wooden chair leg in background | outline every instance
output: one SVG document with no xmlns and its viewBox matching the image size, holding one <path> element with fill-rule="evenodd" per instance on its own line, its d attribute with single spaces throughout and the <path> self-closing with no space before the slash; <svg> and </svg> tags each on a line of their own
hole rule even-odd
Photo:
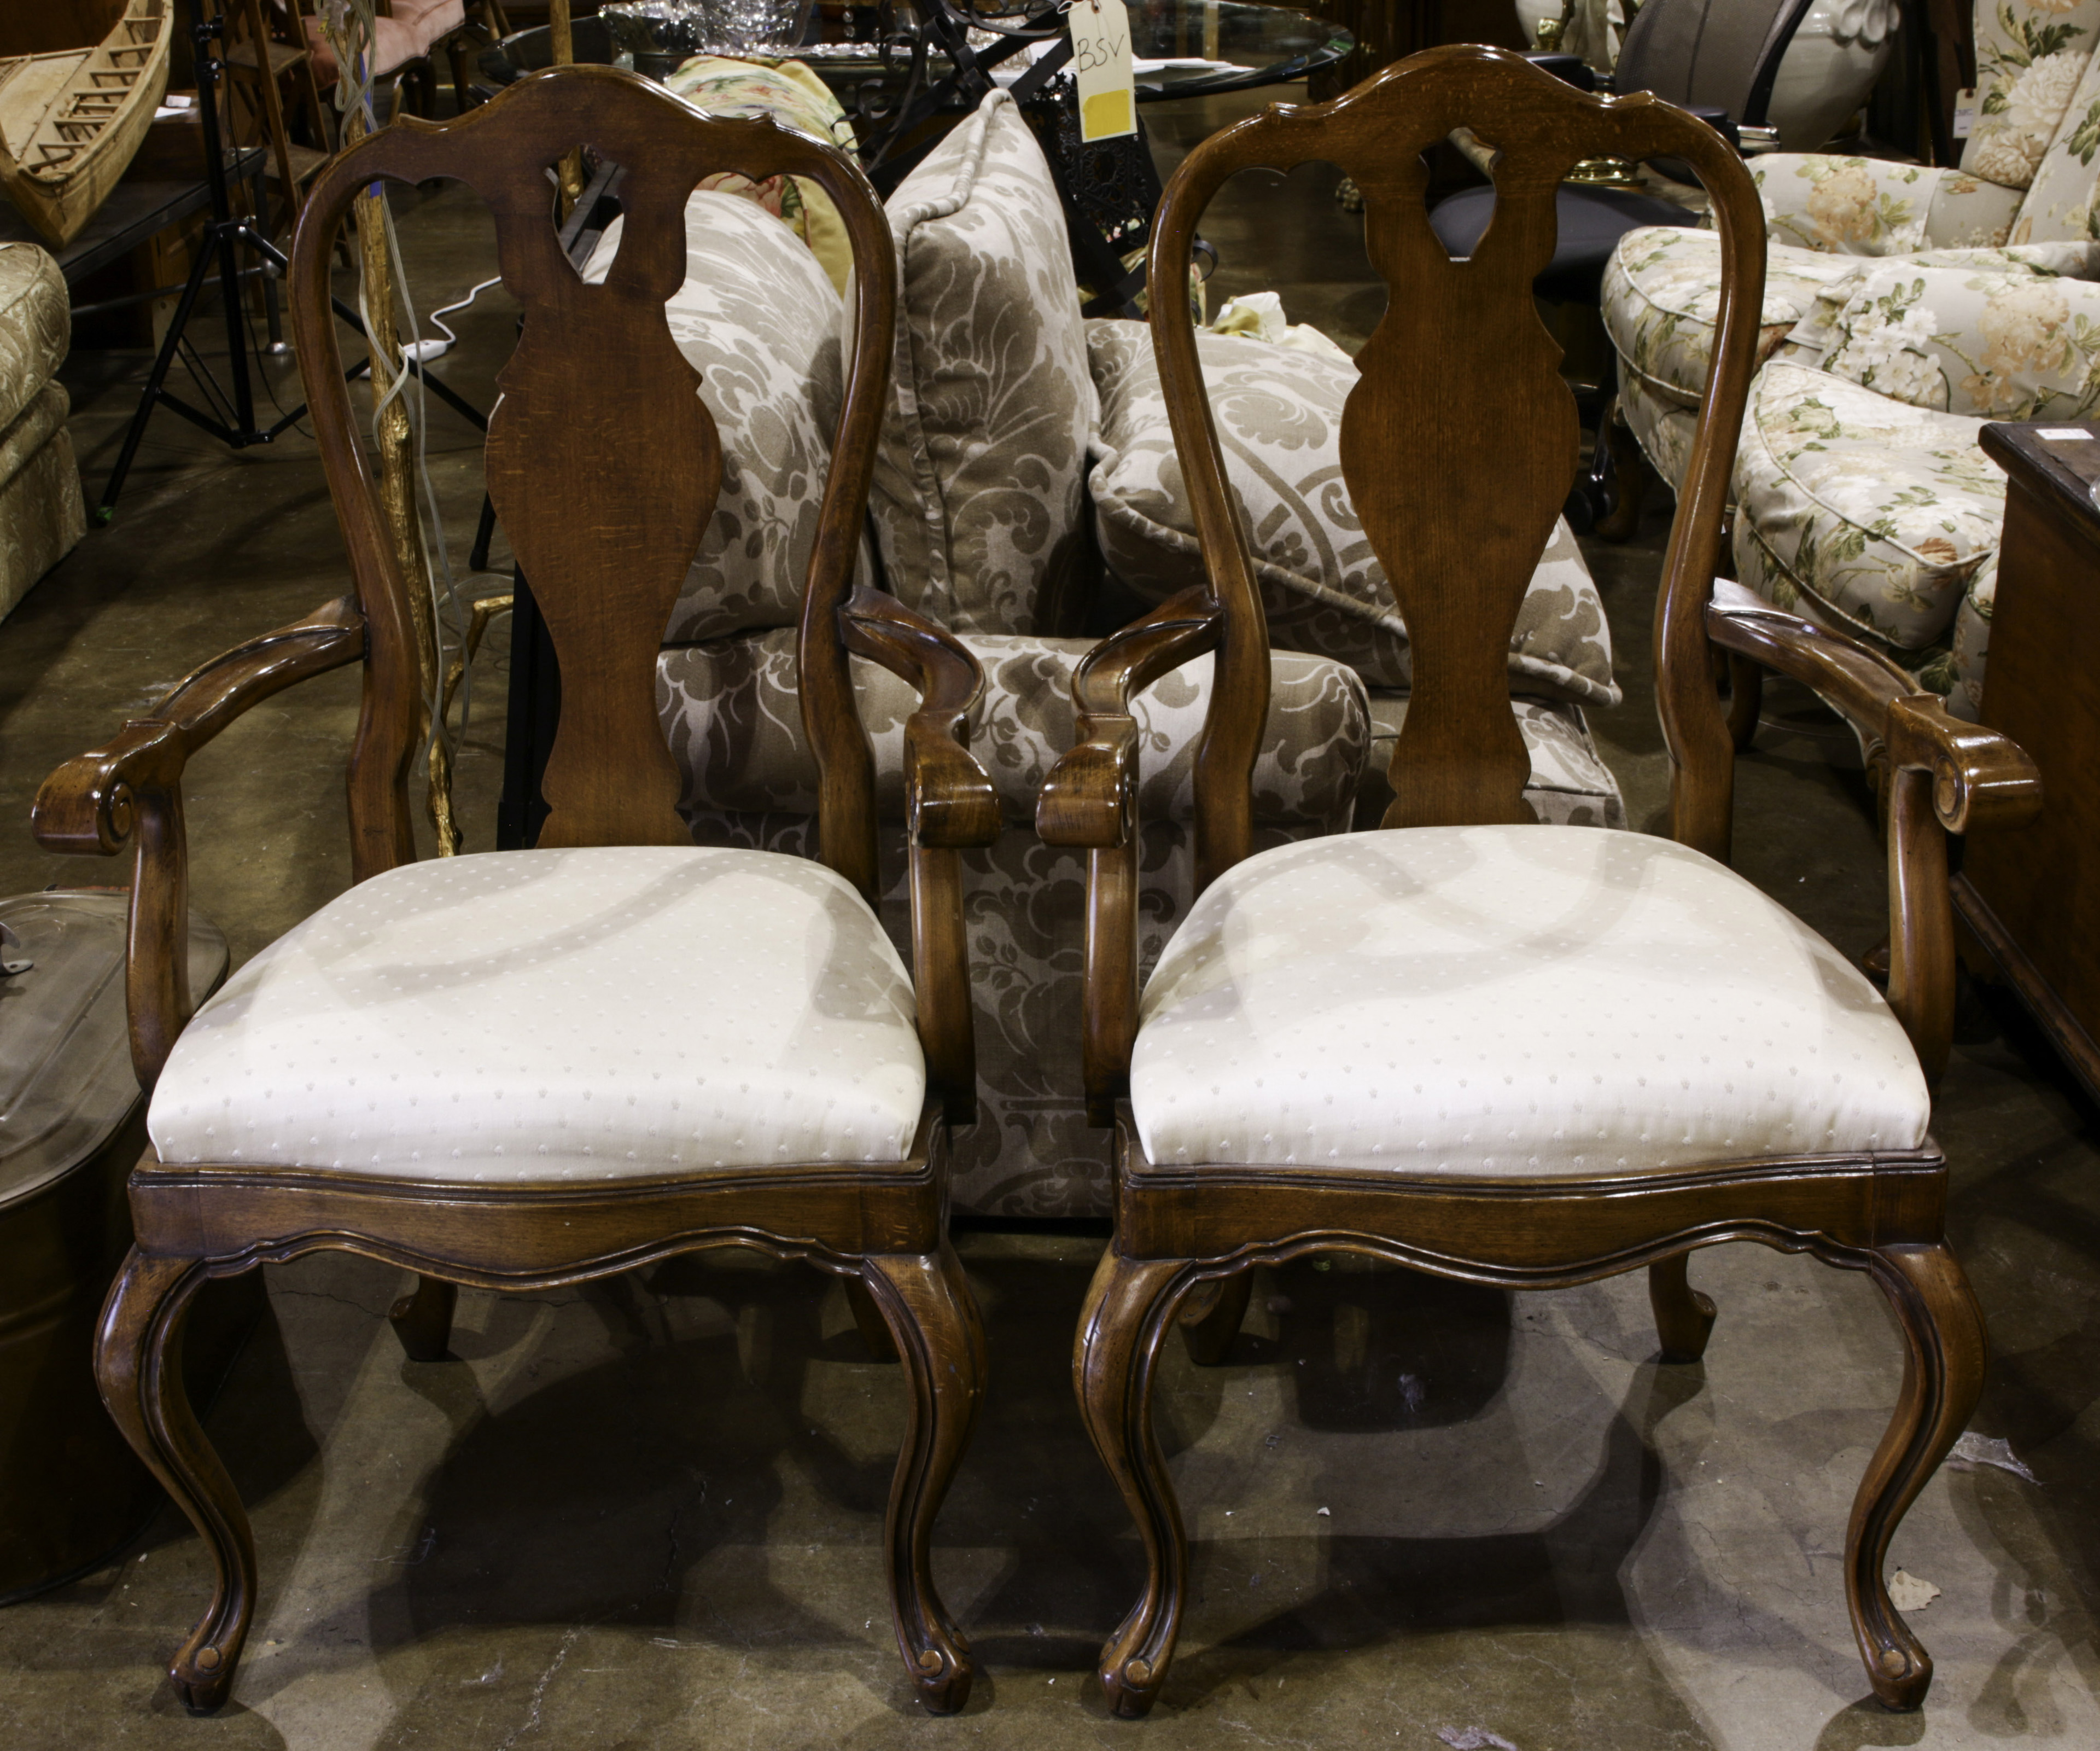
<svg viewBox="0 0 2100 1751">
<path fill-rule="evenodd" d="M 908 1376 L 911 1397 L 911 1422 L 893 1483 L 885 1534 L 893 1625 L 907 1665 L 916 1673 L 920 1703 L 933 1713 L 952 1713 L 965 1705 L 974 1671 L 967 1643 L 941 1601 L 929 1569 L 932 1527 L 969 1439 L 981 1408 L 986 1360 L 983 1329 L 960 1262 L 945 1240 L 937 1252 L 924 1255 L 871 1255 L 860 1282 L 881 1309 Z"/>
<path fill-rule="evenodd" d="M 395 1301 L 387 1316 L 403 1350 L 410 1360 L 420 1362 L 439 1362 L 447 1359 L 458 1291 L 456 1285 L 430 1276 L 418 1276 L 416 1289 Z"/>
<path fill-rule="evenodd" d="M 1122 1718 L 1140 1718 L 1151 1709 L 1173 1652 L 1186 1591 L 1187 1554 L 1185 1532 L 1171 1479 L 1153 1426 L 1150 1398 L 1156 1357 L 1174 1308 L 1171 1291 L 1186 1266 L 1181 1260 L 1132 1260 L 1111 1251 L 1105 1255 L 1093 1278 L 1083 1315 L 1074 1383 L 1090 1438 L 1120 1490 L 1145 1545 L 1149 1576 L 1141 1599 L 1101 1651 L 1098 1672 L 1113 1713 Z"/>
<path fill-rule="evenodd" d="M 1223 1364 L 1240 1330 L 1249 1305 L 1254 1279 L 1251 1267 L 1233 1276 L 1214 1283 L 1198 1285 L 1185 1301 L 1178 1320 L 1189 1356 L 1197 1365 L 1208 1367 Z"/>
<path fill-rule="evenodd" d="M 850 1278 L 845 1280 L 845 1288 L 856 1327 L 873 1360 L 892 1364 L 900 1359 L 885 1316 L 873 1294 L 862 1280 Z"/>
<path fill-rule="evenodd" d="M 1595 524 L 1592 532 L 1600 538 L 1614 542 L 1628 541 L 1638 531 L 1642 509 L 1657 477 L 1643 451 L 1626 422 L 1621 407 L 1616 396 L 1600 423 L 1598 441 L 1609 445 L 1617 497 L 1612 512 Z"/>
<path fill-rule="evenodd" d="M 1716 1316 L 1716 1307 L 1711 1298 L 1689 1286 L 1688 1271 L 1688 1254 L 1680 1254 L 1648 1266 L 1649 1294 L 1661 1344 L 1661 1360 L 1667 1364 L 1692 1364 L 1702 1359 Z"/>
<path fill-rule="evenodd" d="M 103 1308 L 95 1356 L 97 1381 L 104 1403 L 131 1446 L 192 1522 L 213 1563 L 215 1584 L 210 1606 L 170 1664 L 170 1676 L 183 1705 L 192 1713 L 206 1713 L 220 1708 L 230 1692 L 256 1597 L 256 1560 L 251 1528 L 231 1479 L 199 1425 L 187 1396 L 176 1338 L 191 1300 L 206 1277 L 201 1260 L 147 1254 L 133 1249 Z"/>
<path fill-rule="evenodd" d="M 1884 1572 L 1891 1537 L 1904 1515 L 1966 1426 L 1981 1392 L 1986 1369 L 1987 1338 L 1981 1313 L 1959 1262 L 1946 1245 L 1891 1245 L 1876 1249 L 1869 1273 L 1888 1297 L 1905 1337 L 1906 1361 L 1903 1391 L 1889 1427 L 1862 1480 L 1848 1528 L 1846 1568 L 1846 1603 L 1875 1696 L 1888 1709 L 1904 1712 L 1920 1706 L 1932 1679 L 1932 1660 L 1889 1598 Z"/>
</svg>

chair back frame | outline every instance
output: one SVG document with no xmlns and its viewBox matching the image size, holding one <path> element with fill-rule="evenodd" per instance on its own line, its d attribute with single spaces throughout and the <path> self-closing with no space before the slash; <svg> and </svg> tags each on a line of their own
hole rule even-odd
<svg viewBox="0 0 2100 1751">
<path fill-rule="evenodd" d="M 1613 87 L 1624 95 L 1645 90 L 1674 102 L 1723 109 L 1739 125 L 1765 125 L 1780 65 L 1815 0 L 1650 0 L 1626 30 L 1614 70 Z"/>
<path fill-rule="evenodd" d="M 1685 157 L 1710 189 L 1722 249 L 1723 291 L 1704 410 L 1670 542 L 1657 612 L 1658 701 L 1673 767 L 1672 833 L 1718 856 L 1727 854 L 1732 752 L 1712 682 L 1705 630 L 1736 443 L 1754 366 L 1765 269 L 1762 211 L 1747 170 L 1718 133 L 1647 94 L 1616 99 L 1582 93 L 1503 50 L 1466 44 L 1420 53 L 1319 106 L 1276 105 L 1210 138 L 1185 159 L 1167 189 L 1151 246 L 1154 276 L 1186 259 L 1202 210 L 1229 177 L 1244 169 L 1330 161 L 1353 178 L 1365 196 L 1367 252 L 1389 291 L 1388 309 L 1358 360 L 1361 376 L 1345 405 L 1341 442 L 1343 479 L 1410 632 L 1414 686 L 1393 757 L 1388 827 L 1530 821 L 1528 757 L 1510 704 L 1506 656 L 1518 612 L 1574 474 L 1579 439 L 1575 401 L 1530 290 L 1555 251 L 1556 190 L 1582 157 Z M 1229 493 L 1186 304 L 1176 299 L 1155 310 L 1152 325 L 1161 378 L 1218 618 L 1217 678 L 1195 763 L 1198 890 L 1248 853 L 1252 817 L 1251 776 L 1268 706 L 1268 644 L 1245 530 Z M 1494 215 L 1471 258 L 1452 259 L 1429 226 L 1423 153 L 1462 126 L 1498 148 Z"/>
<path fill-rule="evenodd" d="M 524 311 L 518 348 L 502 370 L 485 454 L 488 491 L 555 644 L 563 707 L 542 785 L 550 809 L 540 845 L 690 844 L 677 807 L 680 778 L 656 710 L 655 659 L 687 570 L 717 505 L 722 472 L 721 439 L 694 370 L 673 342 L 664 307 L 684 277 L 683 206 L 701 179 L 719 170 L 806 176 L 831 196 L 845 222 L 854 259 L 854 344 L 804 599 L 797 645 L 803 717 L 820 775 L 819 829 L 822 858 L 871 898 L 876 889 L 873 755 L 855 708 L 840 611 L 848 599 L 879 431 L 896 298 L 895 254 L 879 202 L 859 168 L 834 147 L 770 121 L 712 117 L 649 82 L 610 67 L 551 68 L 519 81 L 489 104 L 442 126 L 406 117 L 342 153 L 319 175 L 292 245 L 289 303 L 324 469 L 346 538 L 370 643 L 349 785 L 354 873 L 358 880 L 412 859 L 407 773 L 423 727 L 419 660 L 404 581 L 354 421 L 330 305 L 330 249 L 352 200 L 379 181 L 455 179 L 472 187 L 494 213 L 503 283 Z M 561 250 L 547 170 L 581 144 L 624 165 L 624 237 L 602 285 L 586 285 Z"/>
</svg>

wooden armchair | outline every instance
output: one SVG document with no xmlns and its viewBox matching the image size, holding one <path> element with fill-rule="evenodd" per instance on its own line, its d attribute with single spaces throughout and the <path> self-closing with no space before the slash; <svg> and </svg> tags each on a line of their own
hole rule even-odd
<svg viewBox="0 0 2100 1751">
<path fill-rule="evenodd" d="M 1930 1660 L 1890 1603 L 1882 1572 L 1892 1531 L 1969 1417 L 1985 1364 L 1983 1321 L 1943 1229 L 1948 1171 L 1928 1129 L 1930 1087 L 1948 1055 L 1953 979 L 1945 833 L 2028 818 L 2040 800 L 2033 766 L 2005 738 L 1957 723 L 1892 667 L 1787 615 L 1710 606 L 1732 452 L 1754 360 L 1764 249 L 1759 206 L 1747 170 L 1710 129 L 1655 99 L 1589 97 L 1498 50 L 1449 46 L 1411 57 L 1327 105 L 1273 108 L 1206 141 L 1176 175 L 1154 236 L 1154 266 L 1183 259 L 1206 201 L 1238 170 L 1335 161 L 1366 195 L 1369 251 L 1392 294 L 1345 418 L 1343 471 L 1414 641 L 1414 701 L 1394 755 L 1386 829 L 1248 853 L 1248 779 L 1267 674 L 1264 625 L 1181 307 L 1157 310 L 1153 329 L 1209 581 L 1099 647 L 1074 681 L 1082 741 L 1053 770 L 1039 807 L 1042 837 L 1091 854 L 1086 1048 L 1090 1108 L 1118 1125 L 1115 1239 L 1094 1280 L 1074 1353 L 1075 1384 L 1092 1438 L 1136 1519 L 1150 1562 L 1147 1590 L 1103 1651 L 1101 1677 L 1117 1713 L 1143 1714 L 1164 1682 L 1184 1602 L 1186 1538 L 1149 1408 L 1158 1347 L 1179 1320 L 1202 1360 L 1222 1355 L 1245 1310 L 1250 1267 L 1323 1251 L 1359 1252 L 1454 1279 L 1514 1289 L 1561 1287 L 1646 1267 L 1665 1360 L 1696 1360 L 1714 1315 L 1686 1276 L 1691 1249 L 1747 1239 L 1866 1273 L 1890 1299 L 1908 1347 L 1901 1402 L 1860 1488 L 1847 1539 L 1846 1594 L 1870 1684 L 1889 1707 L 1915 1707 L 1930 1684 Z M 1533 831 L 1501 657 L 1528 577 L 1577 462 L 1576 413 L 1529 289 L 1555 246 L 1555 192 L 1577 158 L 1688 158 L 1712 192 L 1726 274 L 1714 373 L 1668 551 L 1657 621 L 1661 717 L 1674 764 L 1672 836 Z M 1727 869 L 1732 751 L 1713 686 L 1710 640 L 1811 679 L 1843 701 L 1882 749 L 1893 790 L 1889 854 L 1894 965 L 1886 1000 L 1829 944 Z M 1140 997 L 1132 975 L 1133 690 L 1202 648 L 1219 667 L 1196 773 L 1199 895 Z M 1462 124 L 1499 144 L 1497 212 L 1470 259 L 1447 256 L 1424 216 L 1423 153 Z"/>
<path fill-rule="evenodd" d="M 459 122 L 389 127 L 332 161 L 304 207 L 291 259 L 293 318 L 325 469 L 351 558 L 357 595 L 209 664 L 104 748 L 61 767 L 39 795 L 34 827 L 49 849 L 135 856 L 128 976 L 132 1046 L 155 1143 L 130 1181 L 137 1242 L 105 1306 L 96 1361 L 104 1399 L 133 1445 L 193 1520 L 217 1567 L 214 1598 L 170 1669 L 184 1702 L 209 1710 L 227 1697 L 256 1594 L 253 1541 L 234 1488 L 185 1401 L 170 1346 L 201 1283 L 327 1247 L 351 1249 L 423 1274 L 412 1324 L 441 1353 L 454 1285 L 532 1290 L 620 1271 L 702 1246 L 748 1245 L 845 1277 L 863 1329 L 902 1354 L 914 1406 L 887 1519 L 892 1610 L 907 1667 L 929 1709 L 960 1707 L 973 1669 L 928 1572 L 928 1533 L 976 1416 L 984 1363 L 977 1315 L 946 1236 L 946 1125 L 972 1115 L 973 1069 L 956 853 L 998 833 L 996 797 L 957 738 L 982 682 L 975 661 L 943 632 L 890 600 L 848 590 L 880 417 L 896 294 L 893 257 L 880 210 L 859 170 L 835 149 L 766 122 L 709 119 L 630 73 L 576 67 L 536 74 Z M 488 488 L 534 587 L 561 665 L 563 706 L 544 787 L 553 809 L 536 850 L 414 861 L 407 779 L 421 721 L 406 590 L 355 427 L 329 307 L 330 248 L 351 198 L 377 179 L 465 180 L 494 210 L 505 281 L 527 314 L 488 440 Z M 856 335 L 796 642 L 802 712 L 820 772 L 821 861 L 690 844 L 654 694 L 657 644 L 721 489 L 717 428 L 668 329 L 664 302 L 681 285 L 686 196 L 704 175 L 761 166 L 814 179 L 844 214 L 857 265 Z M 253 960 L 192 1017 L 186 984 L 182 781 L 187 760 L 243 711 L 306 676 L 361 661 L 364 688 L 348 788 L 355 886 Z M 906 734 L 916 988 L 876 920 L 872 763 L 849 680 L 849 651 L 893 668 L 924 696 Z M 559 249 L 545 170 L 580 143 L 627 166 L 625 238 L 602 285 L 585 285 Z"/>
</svg>

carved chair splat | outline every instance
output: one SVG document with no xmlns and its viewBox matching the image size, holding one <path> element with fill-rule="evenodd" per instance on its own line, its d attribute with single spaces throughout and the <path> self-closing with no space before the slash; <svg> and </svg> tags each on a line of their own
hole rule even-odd
<svg viewBox="0 0 2100 1751">
<path fill-rule="evenodd" d="M 488 441 L 488 483 L 554 637 L 564 683 L 541 849 L 482 856 L 547 864 L 599 848 L 657 847 L 802 872 L 824 892 L 832 942 L 895 966 L 870 906 L 876 885 L 872 760 L 850 686 L 849 652 L 867 653 L 907 678 L 924 696 L 906 732 L 918 1043 L 908 1009 L 885 1011 L 892 1049 L 924 1059 L 925 1099 L 899 1112 L 894 1156 L 864 1159 L 848 1137 L 821 1160 L 730 1157 L 700 1173 L 669 1150 L 567 1180 L 516 1168 L 461 1178 L 345 1162 L 340 1140 L 293 1160 L 148 1153 L 130 1186 L 137 1242 L 104 1307 L 96 1365 L 105 1401 L 131 1443 L 192 1519 L 216 1564 L 214 1598 L 170 1669 L 186 1705 L 210 1710 L 229 1696 L 256 1594 L 254 1547 L 238 1496 L 186 1402 L 170 1346 L 201 1283 L 329 1247 L 352 1250 L 421 1275 L 394 1320 L 412 1357 L 443 1356 L 458 1285 L 518 1291 L 574 1283 L 706 1246 L 748 1245 L 845 1278 L 862 1329 L 902 1361 L 912 1408 L 886 1524 L 893 1620 L 908 1672 L 930 1711 L 961 1707 L 973 1669 L 929 1572 L 929 1531 L 977 1413 L 984 1341 L 970 1291 L 946 1237 L 946 1125 L 970 1121 L 974 1077 L 956 854 L 999 831 L 996 794 L 963 745 L 982 675 L 965 648 L 934 625 L 850 581 L 880 420 L 896 298 L 894 254 L 881 210 L 860 170 L 832 146 L 763 122 L 711 118 L 630 73 L 578 66 L 537 73 L 455 122 L 402 122 L 359 143 L 321 173 L 302 212 L 291 257 L 293 318 L 328 481 L 350 552 L 357 595 L 208 664 L 108 745 L 54 772 L 38 798 L 35 830 L 48 849 L 135 856 L 128 991 L 135 1062 L 147 1088 L 179 1084 L 192 1003 L 174 945 L 187 938 L 181 783 L 185 762 L 243 710 L 311 673 L 361 662 L 364 691 L 347 788 L 356 883 L 318 918 L 417 869 L 458 873 L 481 858 L 414 866 L 406 780 L 421 723 L 408 599 L 344 387 L 329 305 L 330 246 L 355 196 L 376 180 L 461 179 L 493 210 L 503 277 L 525 315 Z M 725 169 L 810 177 L 832 197 L 855 251 L 856 334 L 797 636 L 802 710 L 821 775 L 821 878 L 795 858 L 694 849 L 677 811 L 677 777 L 655 710 L 655 653 L 721 484 L 721 444 L 696 374 L 674 346 L 663 307 L 682 282 L 686 200 L 703 177 Z M 626 166 L 624 239 L 602 285 L 586 285 L 559 249 L 546 170 L 580 144 Z M 814 1014 L 840 985 L 808 985 L 802 949 L 752 975 L 794 983 L 787 1002 Z M 681 1068 L 677 1028 L 640 1043 Z M 389 1010 L 390 1025 L 415 1019 L 409 999 Z"/>
<path fill-rule="evenodd" d="M 1945 833 L 2026 817 L 2040 805 L 2035 769 L 2005 739 L 1960 724 L 1858 648 L 1785 615 L 1714 601 L 1728 477 L 1753 366 L 1763 272 L 1762 215 L 1746 170 L 1716 133 L 1652 97 L 1592 98 L 1496 49 L 1454 46 L 1415 55 L 1327 104 L 1273 107 L 1210 138 L 1187 157 L 1167 189 L 1151 245 L 1155 273 L 1184 259 L 1207 201 L 1238 170 L 1333 162 L 1365 192 L 1369 253 L 1390 294 L 1344 413 L 1343 474 L 1411 636 L 1414 689 L 1393 756 L 1387 830 L 1249 855 L 1250 783 L 1266 705 L 1267 633 L 1185 308 L 1154 312 L 1154 339 L 1207 579 L 1101 644 L 1074 677 L 1079 742 L 1053 768 L 1038 808 L 1042 838 L 1090 852 L 1085 1039 L 1089 1112 L 1118 1127 L 1115 1238 L 1094 1280 L 1074 1348 L 1074 1383 L 1090 1433 L 1138 1525 L 1150 1567 L 1147 1590 L 1103 1649 L 1099 1674 L 1118 1714 L 1145 1713 L 1167 1678 L 1186 1593 L 1187 1539 L 1150 1411 L 1159 1347 L 1179 1323 L 1199 1362 L 1221 1360 L 1245 1311 L 1249 1271 L 1321 1251 L 1359 1253 L 1459 1280 L 1514 1289 L 1566 1286 L 1645 1267 L 1665 1360 L 1696 1360 L 1715 1316 L 1684 1269 L 1694 1248 L 1747 1239 L 1866 1274 L 1895 1307 L 1908 1348 L 1903 1398 L 1860 1487 L 1847 1541 L 1846 1595 L 1869 1682 L 1887 1706 L 1915 1707 L 1930 1683 L 1930 1659 L 1890 1603 L 1882 1572 L 1892 1531 L 1965 1424 L 1983 1377 L 1983 1322 L 1943 1231 L 1946 1166 L 1924 1123 L 1950 1034 L 1952 953 Z M 1472 950 L 1546 965 L 1534 935 L 1432 881 L 1434 855 L 1538 870 L 1563 853 L 1672 869 L 1812 961 L 1809 932 L 1727 873 L 1732 744 L 1712 683 L 1712 644 L 1835 688 L 1897 785 L 1889 856 L 1895 969 L 1886 1005 L 1827 947 L 1907 1099 L 1914 1133 L 1822 1152 L 1705 1139 L 1674 1164 L 1665 1136 L 1626 1173 L 1602 1173 L 1580 1152 L 1650 1146 L 1642 1134 L 1538 1129 L 1521 1100 L 1476 1093 L 1478 1126 L 1497 1139 L 1473 1151 L 1425 1139 L 1460 1087 L 1397 1019 L 1344 1019 L 1316 976 L 1368 966 L 1396 1002 L 1432 1000 L 1410 930 L 1434 922 L 1453 965 Z M 1580 157 L 1686 158 L 1710 192 L 1726 274 L 1711 380 L 1668 550 L 1657 611 L 1657 696 L 1673 775 L 1668 842 L 1589 829 L 1533 831 L 1503 661 L 1524 591 L 1577 466 L 1576 412 L 1530 289 L 1555 248 L 1554 191 Z M 1160 674 L 1207 650 L 1219 667 L 1196 767 L 1199 899 L 1140 999 L 1134 903 L 1137 751 L 1130 701 Z M 1436 241 L 1424 212 L 1423 153 L 1462 125 L 1497 148 L 1495 214 L 1471 258 L 1453 259 Z M 1524 973 L 1446 975 L 1458 995 L 1423 1027 L 1474 1014 L 1485 1086 L 1526 1055 Z M 1286 1086 L 1378 1026 L 1359 1134 L 1254 1090 L 1264 1062 Z M 1545 900 L 1586 879 L 1616 905 L 1626 887 L 1579 870 Z M 1388 962 L 1364 937 L 1377 908 L 1394 943 Z M 1305 884 L 1339 869 L 1343 900 Z M 1433 890 L 1441 913 L 1404 909 Z M 1234 941 L 1273 930 L 1237 960 Z M 1314 971 L 1289 984 L 1294 953 Z"/>
</svg>

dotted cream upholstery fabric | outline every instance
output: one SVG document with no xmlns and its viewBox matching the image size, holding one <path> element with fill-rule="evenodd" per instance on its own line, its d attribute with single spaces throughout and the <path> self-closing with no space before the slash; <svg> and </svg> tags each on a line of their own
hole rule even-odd
<svg viewBox="0 0 2100 1751">
<path fill-rule="evenodd" d="M 1131 1098 L 1146 1155 L 1158 1167 L 1207 1161 L 1491 1178 L 1656 1172 L 1771 1155 L 1900 1152 L 1926 1135 L 1930 1098 L 1908 1037 L 1874 988 L 1829 944 L 1726 867 L 1670 841 L 1611 830 L 1578 833 L 1520 827 L 1417 829 L 1315 839 L 1256 854 L 1227 871 L 1196 903 L 1146 985 L 1133 1060 Z"/>
<path fill-rule="evenodd" d="M 847 882 L 821 864 L 726 847 L 590 847 L 479 854 L 402 866 L 354 887 L 255 957 L 201 1008 L 176 1044 L 151 1103 L 148 1130 L 163 1161 L 308 1166 L 399 1178 L 527 1183 L 671 1174 L 820 1161 L 897 1161 L 905 1156 L 924 1103 L 925 1077 L 908 974 L 871 912 Z"/>
</svg>

